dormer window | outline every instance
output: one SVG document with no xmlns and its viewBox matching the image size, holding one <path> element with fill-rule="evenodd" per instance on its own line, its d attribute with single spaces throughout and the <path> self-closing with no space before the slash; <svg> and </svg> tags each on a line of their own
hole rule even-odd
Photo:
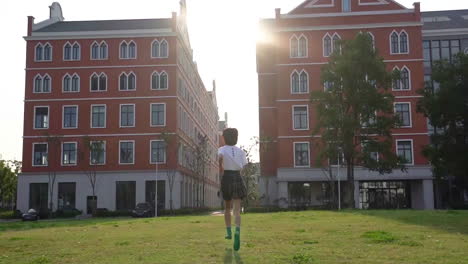
<svg viewBox="0 0 468 264">
<path fill-rule="evenodd" d="M 80 46 L 77 42 L 73 43 L 73 45 L 68 42 L 67 42 L 64 47 L 64 53 L 63 57 L 65 61 L 76 61 L 80 60 L 81 54 L 80 50 Z"/>
<path fill-rule="evenodd" d="M 120 46 L 120 58 L 123 59 L 136 59 L 136 46 L 135 42 L 131 41 L 127 43 L 126 41 L 123 41 Z"/>
<path fill-rule="evenodd" d="M 35 48 L 35 61 L 39 62 L 42 61 L 52 61 L 52 46 L 48 43 L 44 44 L 40 43 L 38 43 Z"/>
</svg>

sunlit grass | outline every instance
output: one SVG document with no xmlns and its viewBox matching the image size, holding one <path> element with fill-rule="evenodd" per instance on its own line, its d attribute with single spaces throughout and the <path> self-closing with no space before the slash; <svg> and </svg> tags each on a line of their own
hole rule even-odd
<svg viewBox="0 0 468 264">
<path fill-rule="evenodd" d="M 223 216 L 189 216 L 135 219 L 126 218 L 112 219 L 66 220 L 32 223 L 0 223 L 0 263 L 39 263 L 43 264 L 60 263 L 301 263 L 468 263 L 468 212 L 464 211 L 346 211 L 342 212 L 315 211 L 285 212 L 263 214 L 243 214 L 242 240 L 240 253 L 232 252 L 232 241 L 224 240 Z"/>
</svg>

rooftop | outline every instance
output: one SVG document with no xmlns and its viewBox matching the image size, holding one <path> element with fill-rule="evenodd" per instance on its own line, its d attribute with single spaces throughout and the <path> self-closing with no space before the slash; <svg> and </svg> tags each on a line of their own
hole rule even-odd
<svg viewBox="0 0 468 264">
<path fill-rule="evenodd" d="M 468 28 L 468 10 L 448 10 L 446 11 L 436 11 L 422 12 L 422 18 L 424 23 L 423 30 L 432 30 L 449 29 L 453 29 Z"/>
<path fill-rule="evenodd" d="M 39 29 L 32 31 L 35 32 L 63 32 L 86 31 L 95 31 L 118 30 L 127 30 L 156 29 L 171 28 L 171 18 L 163 18 L 161 19 L 143 19 L 121 20 L 106 20 L 84 21 L 59 21 Z"/>
</svg>

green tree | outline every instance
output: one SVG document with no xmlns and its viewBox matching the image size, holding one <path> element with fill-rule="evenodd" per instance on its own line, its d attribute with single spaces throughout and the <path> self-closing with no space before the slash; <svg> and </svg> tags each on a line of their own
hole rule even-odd
<svg viewBox="0 0 468 264">
<path fill-rule="evenodd" d="M 252 157 L 256 149 L 259 144 L 259 138 L 252 138 L 253 143 L 246 147 L 241 145 L 240 148 L 244 151 L 246 155 L 247 163 L 244 167 L 242 171 L 242 176 L 245 186 L 246 186 L 247 196 L 243 201 L 245 207 L 247 208 L 252 205 L 252 202 L 256 202 L 259 198 L 258 191 L 258 179 L 259 173 L 260 167 L 259 169 L 259 164 L 254 162 Z"/>
<path fill-rule="evenodd" d="M 3 207 L 5 208 L 10 207 L 10 209 L 14 209 L 16 199 L 17 185 L 17 177 L 21 169 L 21 161 L 10 161 L 0 160 L 0 208 Z"/>
<path fill-rule="evenodd" d="M 429 160 L 432 164 L 435 177 L 439 179 L 449 179 L 449 185 L 451 185 L 451 177 L 454 177 L 456 185 L 466 189 L 468 188 L 468 55 L 460 53 L 453 58 L 451 63 L 447 60 L 438 61 L 433 65 L 432 74 L 432 81 L 439 84 L 437 88 L 430 82 L 427 83 L 425 88 L 418 91 L 423 96 L 418 103 L 418 111 L 422 113 L 427 117 L 434 128 L 434 133 L 431 137 L 431 144 L 424 148 L 423 153 Z M 449 194 L 449 206 L 454 207 L 453 195 Z M 449 186 L 451 192 L 451 186 Z"/>
<path fill-rule="evenodd" d="M 322 165 L 331 160 L 343 155 L 348 182 L 347 186 L 348 206 L 354 207 L 354 169 L 357 164 L 372 171 L 376 171 L 381 174 L 390 173 L 394 169 L 399 167 L 403 169 L 403 162 L 392 150 L 392 143 L 391 130 L 399 124 L 398 119 L 393 112 L 393 102 L 394 98 L 389 91 L 393 80 L 397 78 L 397 72 L 387 72 L 385 63 L 374 48 L 369 34 L 359 33 L 354 39 L 340 42 L 340 47 L 335 50 L 330 59 L 329 63 L 322 68 L 321 79 L 325 86 L 325 91 L 315 91 L 311 93 L 311 103 L 316 106 L 317 118 L 317 125 L 313 133 L 317 147 L 320 151 L 317 158 L 317 164 Z M 374 154 L 378 152 L 378 159 Z"/>
</svg>

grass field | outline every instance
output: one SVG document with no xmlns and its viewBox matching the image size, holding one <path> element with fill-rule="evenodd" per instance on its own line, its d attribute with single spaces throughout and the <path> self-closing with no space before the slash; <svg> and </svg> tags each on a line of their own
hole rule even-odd
<svg viewBox="0 0 468 264">
<path fill-rule="evenodd" d="M 318 211 L 243 214 L 242 238 L 241 249 L 238 254 L 232 251 L 232 241 L 224 240 L 223 216 L 194 216 L 166 217 L 146 219 L 102 219 L 45 221 L 37 223 L 0 223 L 0 263 L 26 263 L 31 264 L 68 263 L 242 263 L 296 263 L 300 264 L 317 263 L 425 263 L 468 263 L 468 211 L 348 211 L 340 212 Z"/>
</svg>

